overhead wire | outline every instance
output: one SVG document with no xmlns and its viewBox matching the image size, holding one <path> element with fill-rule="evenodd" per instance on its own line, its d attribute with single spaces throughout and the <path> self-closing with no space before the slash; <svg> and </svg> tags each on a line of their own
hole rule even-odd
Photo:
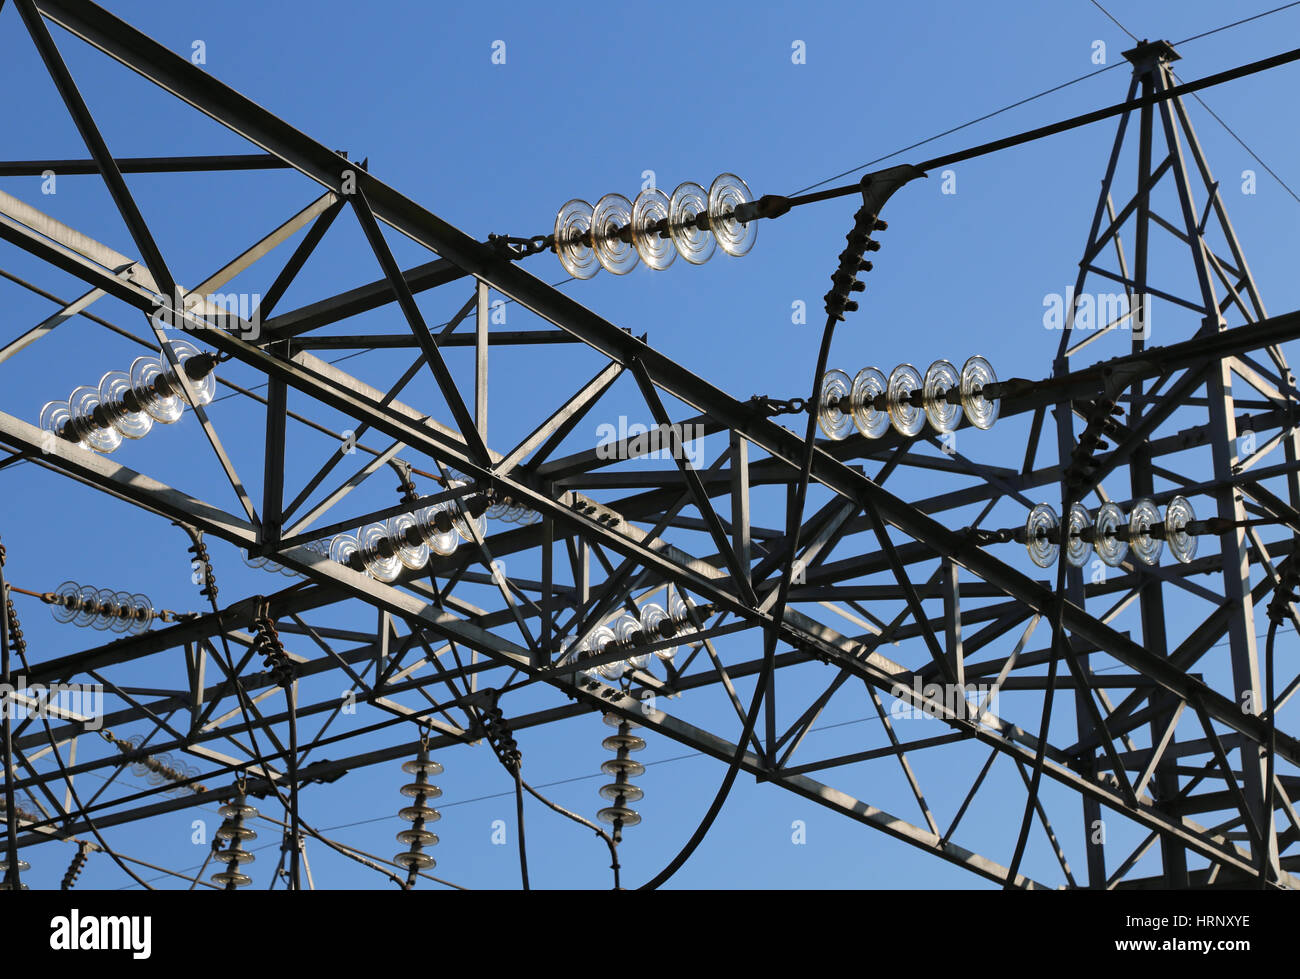
<svg viewBox="0 0 1300 979">
<path fill-rule="evenodd" d="M 881 157 L 836 175 L 797 191 L 796 195 L 815 189 L 842 177 L 849 175 L 918 147 L 926 144 L 1026 104 L 1103 73 L 1119 65 L 1109 65 L 1097 70 L 1078 77 L 1020 100 L 971 120 Z M 1192 93 L 1197 100 L 1224 129 L 1272 176 L 1284 187 L 1289 194 L 1300 203 L 1300 198 L 1241 138 L 1196 95 Z M 1300 0 L 1253 15 L 1192 36 L 1175 43 L 1183 44 L 1219 33 L 1229 29 L 1300 5 Z M 1131 33 L 1096 0 L 1090 0 L 1097 8 L 1136 41 L 1136 36 Z M 336 358 L 329 363 L 339 363 L 371 351 L 368 349 L 363 349 Z M 234 684 L 237 694 L 237 699 L 241 701 L 240 705 L 245 714 L 245 722 L 249 724 L 251 737 L 251 724 L 244 709 L 241 685 L 236 680 Z M 743 756 L 748 738 L 741 738 L 737 759 Z M 522 796 L 520 792 L 520 786 L 523 780 L 517 780 L 516 794 L 522 807 Z M 556 286 L 563 285 L 575 280 L 571 277 L 551 285 Z M 244 392 L 235 392 L 215 400 L 220 401 Z M 760 691 L 755 691 L 760 695 L 755 698 L 755 704 L 761 699 L 761 688 L 764 684 L 760 683 Z M 318 838 L 323 839 L 317 832 L 309 829 L 310 834 Z M 270 779 L 270 783 L 278 796 L 279 793 L 274 784 L 274 779 Z M 1054 653 L 1052 667 L 1056 665 L 1056 657 Z M 105 321 L 100 321 L 103 325 L 112 326 Z M 1054 685 L 1049 683 L 1049 698 L 1051 689 Z M 233 661 L 229 664 L 233 670 L 234 665 Z M 739 766 L 733 762 L 733 769 Z M 106 851 L 111 852 L 108 847 L 104 847 Z M 807 484 L 801 482 L 801 488 Z M 507 299 L 507 303 L 515 300 Z M 530 792 L 534 791 L 529 787 Z M 261 387 L 266 385 L 257 385 Z"/>
<path fill-rule="evenodd" d="M 1192 98 L 1299 204 L 1300 196 L 1216 113 L 1212 110 L 1199 94 L 1194 92 Z M 1237 26 L 1292 7 L 1300 6 L 1300 0 L 1292 2 L 1198 35 L 1178 42 L 1175 46 Z M 1128 29 L 1097 0 L 1089 1 L 1135 42 L 1139 39 Z M 1170 72 L 1177 83 L 1184 84 L 1182 80 L 1171 67 Z"/>
</svg>

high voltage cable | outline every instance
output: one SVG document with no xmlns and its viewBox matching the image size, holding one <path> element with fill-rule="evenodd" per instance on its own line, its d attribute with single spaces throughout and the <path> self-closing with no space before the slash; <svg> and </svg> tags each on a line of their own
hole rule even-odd
<svg viewBox="0 0 1300 979">
<path fill-rule="evenodd" d="M 1090 0 L 1091 3 L 1135 42 L 1139 42 L 1139 38 L 1130 31 L 1119 21 L 1097 0 Z"/>
<path fill-rule="evenodd" d="M 788 196 L 797 197 L 839 179 L 1031 102 L 1118 67 L 1122 62 L 1117 62 L 1067 81 L 887 154 L 798 190 Z M 1107 110 L 1101 110 L 1058 123 L 937 158 L 919 166 L 923 170 L 984 155 L 1106 118 L 1106 113 L 1117 114 L 1121 106 L 1113 106 Z M 1295 60 L 1297 51 L 1215 75 L 1180 87 L 1174 93 L 1189 92 L 1293 198 L 1300 202 L 1300 197 L 1195 94 L 1195 90 Z M 1175 43 L 1179 45 L 1203 38 L 1293 7 L 1300 6 L 1300 0 L 1191 36 Z M 328 363 L 335 364 L 373 351 L 367 348 L 334 358 Z M 1089 0 L 1129 35 L 1134 36 L 1095 0 Z M 550 284 L 553 289 L 576 280 L 571 276 Z M 213 404 L 247 392 L 237 391 L 214 399 Z M 246 391 L 255 391 L 268 385 L 259 383 Z M 515 303 L 513 298 L 505 298 L 503 304 Z"/>
<path fill-rule="evenodd" d="M 1273 177 L 1293 199 L 1300 203 L 1300 197 L 1229 125 L 1210 108 L 1198 94 L 1193 93 L 1193 98 L 1269 175 Z M 1136 42 L 1138 38 L 1130 31 L 1097 0 L 1089 0 L 1092 4 Z M 1240 24 L 1291 7 L 1300 5 L 1300 0 L 1235 23 Z M 1182 84 L 1182 80 L 1171 67 L 1170 73 L 1177 83 Z M 1201 37 L 1218 31 L 1212 31 Z"/>
<path fill-rule="evenodd" d="M 1195 94 L 1195 90 L 1300 59 L 1300 49 L 1214 75 L 1196 82 L 1184 84 L 1174 76 L 1180 83 L 1178 88 L 1151 99 L 1138 99 L 1071 119 L 937 158 L 921 168 L 930 169 L 944 162 L 955 162 L 984 155 L 1103 119 L 1132 109 L 1139 103 L 1162 100 L 1186 93 L 1191 94 L 1204 109 L 1299 203 L 1300 198 L 1244 141 Z M 1071 80 L 953 128 L 803 189 L 800 194 L 953 133 L 1117 67 L 1117 63 Z M 1185 44 L 1299 5 L 1300 0 L 1284 5 L 1193 36 L 1176 43 Z M 1136 37 L 1095 0 L 1089 1 L 1135 41 Z M 330 363 L 338 363 L 371 351 L 365 348 L 336 358 Z M 574 280 L 570 278 L 552 285 L 559 286 Z"/>
<path fill-rule="evenodd" d="M 1097 76 L 1119 66 L 1120 62 L 1112 64 L 1080 76 L 980 116 L 860 165 L 827 178 L 794 192 L 791 196 L 798 196 L 837 180 L 885 161 L 996 116 L 1083 81 Z"/>
<path fill-rule="evenodd" d="M 825 179 L 795 192 L 790 196 L 796 196 L 872 166 L 971 126 L 1103 73 L 1119 66 L 1121 61 L 1077 77 L 983 115 L 900 149 Z M 1197 40 L 1293 7 L 1300 6 L 1300 0 L 1295 1 L 1249 17 L 1197 34 L 1174 43 L 1174 47 Z"/>
</svg>

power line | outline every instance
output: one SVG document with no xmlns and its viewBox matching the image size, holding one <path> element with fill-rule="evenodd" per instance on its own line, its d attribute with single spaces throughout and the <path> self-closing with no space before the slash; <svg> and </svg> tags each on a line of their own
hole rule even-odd
<svg viewBox="0 0 1300 979">
<path fill-rule="evenodd" d="M 1300 196 L 1220 117 L 1212 110 L 1198 94 L 1192 93 L 1194 99 L 1268 174 L 1274 178 L 1293 199 L 1300 203 Z M 1201 34 L 1177 43 L 1182 44 L 1248 22 L 1291 7 L 1300 6 L 1300 0 L 1294 2 Z M 1136 42 L 1138 38 L 1120 22 L 1097 0 L 1089 0 L 1092 4 Z M 1176 82 L 1183 85 L 1183 81 L 1171 67 L 1170 73 Z"/>
<path fill-rule="evenodd" d="M 1300 6 L 1300 0 L 1295 1 L 1260 13 L 1184 39 L 1175 43 L 1180 45 L 1209 36 L 1220 32 L 1261 18 L 1293 7 Z"/>
<path fill-rule="evenodd" d="M 798 190 L 788 196 L 798 196 L 837 180 L 885 161 L 996 116 L 1083 81 L 1097 76 L 1119 66 L 1118 62 L 1075 78 L 1015 102 L 887 154 Z"/>
<path fill-rule="evenodd" d="M 1139 42 L 1139 39 L 1120 22 L 1103 6 L 1096 0 L 1090 0 L 1091 3 L 1135 42 Z"/>
<path fill-rule="evenodd" d="M 830 177 L 802 189 L 789 196 L 797 196 L 890 159 L 1023 105 L 1101 74 L 1119 66 L 1123 62 L 1117 62 L 1047 89 L 980 116 L 969 121 Z M 1176 46 L 1194 41 L 1296 6 L 1300 6 L 1300 0 L 1200 33 L 1176 42 Z M 1100 4 L 1096 4 L 1110 19 L 1115 20 Z M 1135 37 L 1121 24 L 1121 29 L 1136 41 Z"/>
<path fill-rule="evenodd" d="M 1202 100 L 1200 96 L 1194 93 L 1193 97 L 1197 102 L 1240 146 L 1271 176 L 1279 183 L 1293 199 L 1300 203 L 1300 196 L 1266 163 L 1259 156 L 1237 133 Z M 1181 79 L 1171 70 L 1171 74 L 1181 83 Z"/>
</svg>

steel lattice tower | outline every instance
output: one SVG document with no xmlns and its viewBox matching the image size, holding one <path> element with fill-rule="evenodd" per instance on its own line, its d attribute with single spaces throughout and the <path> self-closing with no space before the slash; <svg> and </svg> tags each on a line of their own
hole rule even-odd
<svg viewBox="0 0 1300 979">
<path fill-rule="evenodd" d="M 199 320 L 220 316 L 202 298 L 254 267 L 270 281 L 257 338 L 247 318 L 185 337 L 266 384 L 262 471 L 236 471 L 214 412 L 193 412 L 230 486 L 177 487 L 3 411 L 0 445 L 30 461 L 188 530 L 200 569 L 205 539 L 222 541 L 293 571 L 302 579 L 269 595 L 211 596 L 211 610 L 64 656 L 33 654 L 23 671 L 31 684 L 94 678 L 105 685 L 107 740 L 76 715 L 12 725 L 6 772 L 7 840 L 27 855 L 97 831 L 215 801 L 280 792 L 486 738 L 509 759 L 510 733 L 603 712 L 688 747 L 999 884 L 1030 887 L 1297 885 L 1296 737 L 1271 723 L 1261 608 L 1297 625 L 1290 580 L 1300 516 L 1295 384 L 1280 345 L 1300 335 L 1300 313 L 1268 316 L 1180 96 L 1168 43 L 1144 43 L 1127 53 L 1134 72 L 1075 283 L 1076 301 L 1093 281 L 1124 290 L 1129 312 L 1084 333 L 1071 303 L 1051 371 L 1002 383 L 1000 416 L 1027 416 L 1029 444 L 1012 469 L 992 469 L 953 451 L 924 457 L 944 487 L 923 500 L 895 495 L 889 476 L 918 456 L 925 438 L 819 440 L 810 465 L 811 500 L 793 555 L 786 535 L 753 525 L 750 496 L 759 486 L 795 490 L 805 443 L 756 402 L 739 400 L 527 272 L 511 249 L 477 241 L 101 8 L 78 0 L 13 0 L 129 230 L 136 259 L 98 242 L 12 196 L 0 193 L 0 239 L 84 283 L 89 292 L 36 325 L 0 334 L 0 378 L 51 333 L 107 295 L 140 313 L 133 333 L 178 368 L 157 313 L 171 299 Z M 1189 563 L 1069 569 L 1063 595 L 1008 559 L 1014 544 L 981 532 L 996 503 L 1064 499 L 1063 476 L 1082 463 L 1088 505 L 1185 496 L 1213 501 L 1201 554 Z M 177 284 L 122 174 L 288 167 L 323 192 L 199 285 Z M 47 27 L 54 23 L 260 148 L 257 157 L 128 158 L 110 153 Z M 958 843 L 960 822 L 996 762 L 1081 800 L 1087 865 L 1076 875 L 1039 798 L 1034 831 L 1052 844 L 1063 873 L 1053 881 L 1010 873 L 1019 857 L 981 855 Z M 474 500 L 506 501 L 541 518 L 507 530 L 465 518 L 465 543 L 387 581 L 330 558 L 317 545 L 348 530 L 443 503 L 470 509 Z M 555 455 L 624 374 L 658 423 L 700 425 L 728 446 L 710 465 L 639 466 L 644 447 Z M 533 433 L 514 446 L 487 438 L 489 350 L 576 344 L 602 364 L 579 389 L 539 391 Z M 276 305 L 343 212 L 356 216 L 382 279 L 284 312 Z M 639 640 L 638 653 L 678 644 L 675 660 L 610 680 L 588 670 L 628 660 L 630 647 L 613 645 L 575 666 L 570 646 L 622 612 L 678 597 L 687 603 L 678 633 Z M 1043 737 L 1037 710 L 1009 718 L 924 692 L 935 682 L 1046 694 L 1051 662 L 1078 718 L 1072 740 Z M 290 424 L 339 415 L 387 443 L 350 468 L 333 448 L 300 487 L 283 462 Z M 888 743 L 822 758 L 804 739 L 836 691 L 861 684 Z M 908 757 L 960 743 L 988 750 L 959 809 L 944 821 L 928 805 Z M 913 823 L 827 782 L 840 766 L 869 761 L 901 765 L 923 818 Z M 337 714 L 341 684 L 372 717 L 365 743 L 333 738 L 329 758 L 298 763 L 286 722 Z M 412 367 L 386 390 L 323 360 L 324 352 L 376 346 L 411 352 Z M 78 803 L 62 790 L 84 772 L 110 774 L 133 764 L 164 772 L 150 790 Z M 735 682 L 762 674 L 764 632 L 775 631 L 774 677 L 748 744 Z M 909 743 L 892 726 L 885 696 L 939 717 L 946 732 Z M 489 315 L 492 290 L 548 322 L 541 331 L 495 330 Z M 416 298 L 435 289 L 465 302 L 447 327 L 430 327 Z M 474 349 L 473 404 L 463 400 L 444 356 L 454 346 Z M 407 331 L 378 337 L 348 332 L 353 318 L 387 307 Z M 1140 828 L 1137 849 L 1110 850 L 1094 827 L 1112 817 Z M 1186 327 L 1151 333 L 1142 296 L 1178 309 Z M 1131 353 L 1089 363 L 1098 335 L 1130 329 Z M 403 269 L 386 239 L 393 232 L 429 250 L 429 261 Z M 114 679 L 120 669 L 154 663 L 159 680 L 145 695 Z M 1103 414 L 1114 444 L 1080 458 L 1081 435 Z M 355 489 L 396 473 L 402 487 L 380 507 Z M 715 690 L 723 707 L 702 719 L 676 694 Z M 772 616 L 780 574 L 794 560 L 799 568 L 783 616 Z M 518 677 L 549 702 L 513 712 L 509 690 Z M 1156 250 L 1179 257 L 1193 288 L 1167 283 Z M 402 391 L 417 376 L 437 386 L 432 403 L 406 404 Z M 1129 871 L 1157 843 L 1163 875 L 1137 879 Z M 783 675 L 818 675 L 821 693 L 799 700 Z M 45 751 L 52 742 L 80 745 L 70 772 Z M 503 572 L 497 561 L 518 555 L 537 566 L 537 577 Z M 1135 604 L 1141 637 L 1117 629 L 1113 619 Z M 1060 616 L 1061 642 L 1034 640 L 1036 626 Z M 41 173 L 50 161 L 0 164 L 4 174 Z M 1284 704 L 1298 683 L 1281 668 L 1274 698 Z M 239 754 L 242 735 L 256 735 L 258 755 Z M 160 760 L 176 757 L 198 765 L 192 774 Z M 439 483 L 421 495 L 412 471 Z M 1054 422 L 1055 452 L 1040 443 Z"/>
</svg>

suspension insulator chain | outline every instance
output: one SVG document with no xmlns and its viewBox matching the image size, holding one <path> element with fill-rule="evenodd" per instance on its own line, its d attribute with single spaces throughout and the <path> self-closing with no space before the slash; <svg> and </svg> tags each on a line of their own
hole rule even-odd
<svg viewBox="0 0 1300 979">
<path fill-rule="evenodd" d="M 192 544 L 187 550 L 193 557 L 192 568 L 201 575 L 201 582 L 200 594 L 215 604 L 217 600 L 218 589 L 208 551 L 204 542 L 202 532 L 193 528 L 185 527 L 192 539 Z"/>
<path fill-rule="evenodd" d="M 408 870 L 406 889 L 412 888 L 420 871 L 436 867 L 436 860 L 429 854 L 422 852 L 424 847 L 437 845 L 439 837 L 426 828 L 426 824 L 440 820 L 440 812 L 425 803 L 441 796 L 442 792 L 439 787 L 428 782 L 428 778 L 443 773 L 442 765 L 428 757 L 427 738 L 422 738 L 416 758 L 402 764 L 403 771 L 415 777 L 415 781 L 402 786 L 401 793 L 413 800 L 412 804 L 401 809 L 399 813 L 402 819 L 412 823 L 412 827 L 396 833 L 396 840 L 408 846 L 408 850 L 394 856 L 393 861 Z"/>
<path fill-rule="evenodd" d="M 6 597 L 6 612 L 10 645 L 12 650 L 17 654 L 21 660 L 25 657 L 27 646 L 20 624 L 15 605 L 11 597 Z"/>
<path fill-rule="evenodd" d="M 81 872 L 88 857 L 94 846 L 87 841 L 79 841 L 77 853 L 73 857 L 66 873 L 61 882 L 61 890 L 72 890 Z"/>
<path fill-rule="evenodd" d="M 102 738 L 116 747 L 130 762 L 142 765 L 150 771 L 173 783 L 185 783 L 191 776 L 172 767 L 158 757 L 150 755 L 140 755 L 141 749 L 137 743 L 116 737 L 111 730 L 102 729 L 98 732 Z M 208 792 L 207 786 L 197 782 L 190 782 L 184 786 L 197 795 Z M 162 757 L 170 760 L 170 756 L 164 753 Z"/>
<path fill-rule="evenodd" d="M 228 849 L 216 849 L 213 853 L 214 859 L 226 864 L 226 869 L 212 876 L 212 881 L 228 890 L 250 885 L 252 881 L 248 875 L 240 871 L 240 866 L 254 862 L 255 856 L 243 848 L 244 843 L 257 838 L 257 832 L 244 824 L 259 814 L 257 809 L 247 803 L 242 783 L 236 786 L 236 792 L 231 802 L 222 806 L 219 811 L 224 820 L 216 834 L 217 839 L 228 841 Z"/>
<path fill-rule="evenodd" d="M 289 688 L 294 681 L 295 672 L 294 665 L 284 648 L 270 613 L 269 600 L 263 597 L 258 601 L 258 611 L 254 621 L 255 630 L 254 645 L 254 652 L 263 656 L 263 665 L 269 672 L 274 682 L 282 688 Z"/>
<path fill-rule="evenodd" d="M 602 743 L 603 748 L 616 752 L 616 757 L 602 762 L 601 769 L 603 773 L 613 776 L 616 781 L 600 788 L 600 795 L 612 804 L 598 811 L 598 819 L 613 826 L 612 838 L 616 844 L 621 842 L 623 828 L 638 825 L 641 821 L 640 814 L 627 806 L 644 798 L 644 792 L 629 780 L 644 774 L 645 766 L 629 757 L 631 752 L 643 750 L 646 746 L 644 739 L 631 733 L 633 728 L 639 726 L 628 720 L 612 713 L 605 713 L 604 723 L 617 728 L 617 733 L 606 737 Z"/>
<path fill-rule="evenodd" d="M 510 731 L 508 724 L 501 710 L 494 701 L 492 706 L 484 712 L 482 721 L 489 744 L 505 766 L 513 775 L 521 766 L 522 755 Z"/>
<path fill-rule="evenodd" d="M 1124 410 L 1110 394 L 1105 394 L 1090 405 L 1086 412 L 1086 424 L 1064 473 L 1063 479 L 1072 499 L 1078 500 L 1090 486 L 1093 474 L 1100 465 L 1095 458 L 1097 453 L 1110 447 L 1102 437 L 1117 438 L 1122 430 L 1114 417 L 1124 415 Z"/>
</svg>

